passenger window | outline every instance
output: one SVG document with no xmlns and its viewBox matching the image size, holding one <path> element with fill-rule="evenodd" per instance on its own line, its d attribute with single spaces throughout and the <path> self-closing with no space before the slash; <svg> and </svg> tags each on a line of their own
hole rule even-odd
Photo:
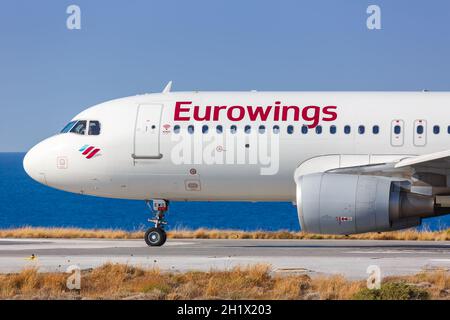
<svg viewBox="0 0 450 320">
<path fill-rule="evenodd" d="M 61 133 L 66 133 L 70 131 L 74 125 L 75 125 L 76 121 L 72 121 L 68 123 L 60 132 Z"/>
<path fill-rule="evenodd" d="M 440 132 L 440 127 L 437 125 L 436 124 L 433 128 L 433 133 L 435 134 L 439 134 Z"/>
<path fill-rule="evenodd" d="M 220 134 L 223 132 L 223 129 L 222 125 L 218 125 L 217 127 L 216 125 L 216 131 L 219 135 Z"/>
<path fill-rule="evenodd" d="M 83 120 L 82 121 L 78 121 L 75 125 L 70 131 L 72 133 L 78 134 L 81 135 L 85 135 L 86 133 L 87 121 Z"/>
<path fill-rule="evenodd" d="M 416 130 L 417 134 L 423 134 L 424 132 L 424 126 L 422 125 L 418 125 Z"/>
<path fill-rule="evenodd" d="M 274 125 L 276 126 L 273 126 L 273 133 L 275 134 L 279 134 L 280 130 L 279 126 L 278 125 Z"/>
<path fill-rule="evenodd" d="M 177 134 L 180 132 L 180 126 L 179 125 L 175 125 L 174 128 L 174 133 Z"/>
<path fill-rule="evenodd" d="M 287 128 L 287 132 L 288 134 L 292 134 L 294 131 L 294 127 L 291 125 L 290 124 Z"/>
<path fill-rule="evenodd" d="M 203 125 L 202 128 L 202 132 L 203 134 L 207 134 L 209 130 L 209 127 L 207 125 Z"/>
<path fill-rule="evenodd" d="M 194 132 L 194 126 L 193 125 L 189 125 L 188 128 L 188 132 L 189 134 L 193 134 Z"/>
<path fill-rule="evenodd" d="M 98 121 L 90 121 L 89 124 L 89 129 L 88 134 L 91 135 L 99 135 L 100 133 L 100 122 Z"/>
<path fill-rule="evenodd" d="M 303 134 L 307 134 L 308 132 L 308 127 L 305 125 L 304 124 L 301 128 L 302 135 Z"/>
<path fill-rule="evenodd" d="M 230 128 L 230 132 L 233 134 L 235 134 L 237 132 L 237 128 L 236 125 L 232 125 Z"/>
<path fill-rule="evenodd" d="M 360 134 L 364 134 L 365 132 L 365 127 L 362 125 L 361 124 L 358 128 L 358 133 Z"/>
<path fill-rule="evenodd" d="M 337 130 L 336 131 L 336 127 L 337 126 L 333 125 L 331 126 L 330 127 L 330 132 L 331 134 L 335 134 Z"/>
<path fill-rule="evenodd" d="M 397 135 L 401 133 L 401 127 L 398 125 L 397 124 L 394 128 L 394 133 Z"/>
<path fill-rule="evenodd" d="M 315 130 L 317 134 L 321 134 L 322 132 L 322 126 L 318 125 Z"/>
<path fill-rule="evenodd" d="M 259 126 L 259 132 L 260 134 L 264 134 L 265 132 L 265 127 L 266 126 L 263 125 Z"/>
<path fill-rule="evenodd" d="M 379 132 L 379 126 L 378 125 L 374 125 L 372 129 L 373 134 L 378 134 Z"/>
<path fill-rule="evenodd" d="M 244 129 L 244 131 L 246 134 L 250 134 L 251 132 L 251 126 L 250 125 L 246 125 Z"/>
<path fill-rule="evenodd" d="M 344 128 L 344 133 L 346 134 L 350 134 L 351 130 L 351 127 L 348 125 L 347 124 Z"/>
</svg>

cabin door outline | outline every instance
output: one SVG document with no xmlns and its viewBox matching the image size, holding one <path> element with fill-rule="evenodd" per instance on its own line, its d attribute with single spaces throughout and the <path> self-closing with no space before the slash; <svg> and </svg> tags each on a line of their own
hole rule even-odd
<svg viewBox="0 0 450 320">
<path fill-rule="evenodd" d="M 162 155 L 160 152 L 160 136 L 161 120 L 163 108 L 163 104 L 140 104 L 137 109 L 136 120 L 134 130 L 134 150 L 132 156 L 135 159 L 161 159 Z"/>
</svg>

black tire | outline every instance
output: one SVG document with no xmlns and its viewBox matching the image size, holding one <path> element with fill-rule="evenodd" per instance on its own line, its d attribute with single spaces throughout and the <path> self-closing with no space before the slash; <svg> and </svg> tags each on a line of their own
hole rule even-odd
<svg viewBox="0 0 450 320">
<path fill-rule="evenodd" d="M 148 229 L 145 234 L 145 241 L 148 246 L 161 246 L 166 242 L 167 236 L 165 231 L 161 228 L 157 228 L 153 227 L 153 228 Z"/>
</svg>

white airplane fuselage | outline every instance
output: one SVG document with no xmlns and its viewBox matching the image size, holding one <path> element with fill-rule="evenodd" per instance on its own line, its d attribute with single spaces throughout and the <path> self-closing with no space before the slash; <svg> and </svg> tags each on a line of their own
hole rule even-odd
<svg viewBox="0 0 450 320">
<path fill-rule="evenodd" d="M 94 106 L 78 114 L 73 120 L 98 121 L 101 130 L 98 135 L 67 133 L 58 134 L 43 141 L 29 151 L 24 160 L 24 168 L 32 178 L 48 186 L 71 192 L 104 197 L 141 200 L 160 199 L 183 201 L 296 201 L 295 171 L 300 170 L 306 174 L 330 169 L 389 162 L 397 159 L 441 151 L 449 148 L 450 136 L 448 129 L 450 122 L 450 93 L 410 92 L 176 92 L 141 95 L 114 100 Z M 239 132 L 249 125 L 254 133 L 264 126 L 263 135 L 273 131 L 274 126 L 278 126 L 279 149 L 277 171 L 273 174 L 261 175 L 261 166 L 253 164 L 185 163 L 174 163 L 173 155 L 178 143 L 174 138 L 176 125 L 182 133 L 191 126 L 206 139 L 208 135 L 218 134 L 216 128 L 221 125 L 225 133 L 234 125 Z M 226 146 L 214 142 L 211 149 L 225 154 L 229 151 Z M 205 124 L 210 131 L 202 134 L 202 128 Z M 306 133 L 301 131 L 303 125 L 310 126 Z M 336 133 L 330 133 L 330 126 L 335 126 Z M 317 133 L 317 126 L 321 126 L 321 132 Z M 256 146 L 248 145 L 248 150 Z"/>
</svg>

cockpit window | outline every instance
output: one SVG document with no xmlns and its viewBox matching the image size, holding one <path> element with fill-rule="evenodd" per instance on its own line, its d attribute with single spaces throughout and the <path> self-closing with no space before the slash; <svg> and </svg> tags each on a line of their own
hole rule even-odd
<svg viewBox="0 0 450 320">
<path fill-rule="evenodd" d="M 85 135 L 86 131 L 87 123 L 87 121 L 83 120 L 79 120 L 75 125 L 70 131 L 72 133 L 83 135 Z"/>
<path fill-rule="evenodd" d="M 99 135 L 100 133 L 100 122 L 98 121 L 90 121 L 89 124 L 89 129 L 88 134 L 91 135 Z"/>
<path fill-rule="evenodd" d="M 70 131 L 77 121 L 72 121 L 70 122 L 62 129 L 60 133 L 66 133 Z"/>
</svg>

